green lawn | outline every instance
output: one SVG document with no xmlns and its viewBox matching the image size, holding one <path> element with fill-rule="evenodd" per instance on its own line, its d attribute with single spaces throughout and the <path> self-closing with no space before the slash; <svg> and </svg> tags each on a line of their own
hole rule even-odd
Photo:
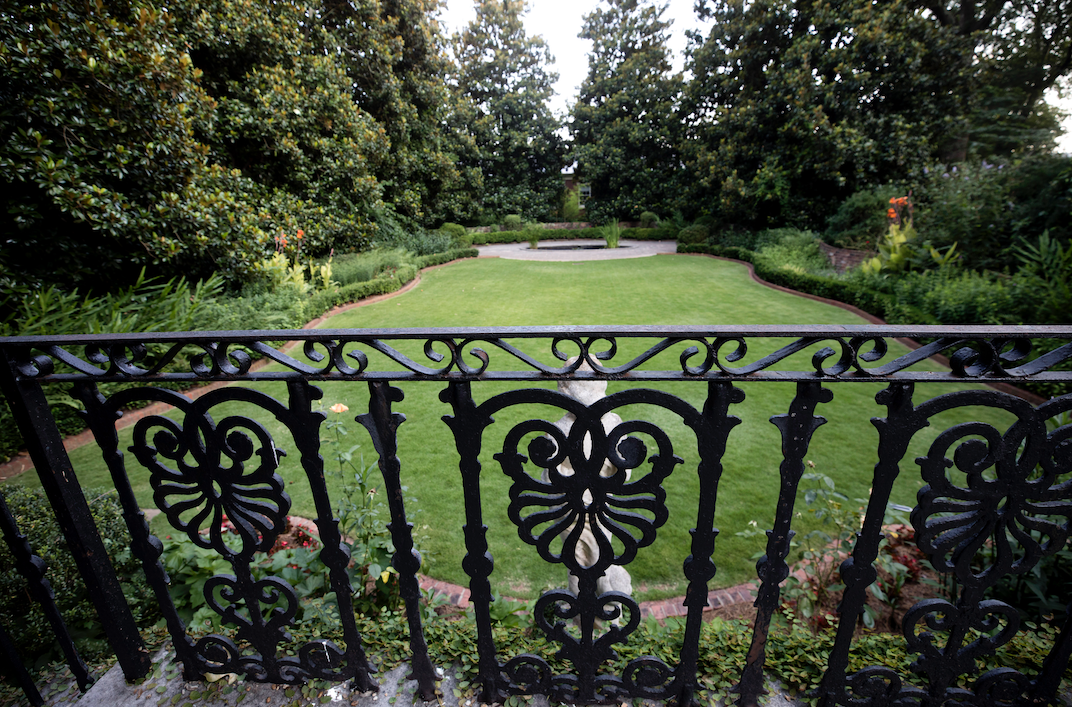
<svg viewBox="0 0 1072 707">
<path fill-rule="evenodd" d="M 861 324 L 860 318 L 839 308 L 765 288 L 751 281 L 744 266 L 708 258 L 660 255 L 654 258 L 584 263 L 547 263 L 501 260 L 468 260 L 424 273 L 420 286 L 403 295 L 349 311 L 324 323 L 324 328 L 541 325 L 636 325 Z M 735 536 L 753 520 L 769 528 L 777 498 L 780 437 L 768 417 L 786 412 L 795 387 L 785 383 L 742 384 L 747 398 L 732 411 L 744 421 L 731 434 L 720 487 L 716 525 L 721 531 L 716 547 L 717 585 L 726 586 L 753 579 L 757 541 Z M 435 576 L 463 584 L 462 494 L 454 443 L 441 417 L 451 410 L 437 398 L 443 384 L 404 384 L 405 400 L 394 407 L 408 418 L 399 431 L 403 481 L 420 510 L 415 519 Z M 649 420 L 668 431 L 683 462 L 666 482 L 670 519 L 652 546 L 643 550 L 629 567 L 640 600 L 684 593 L 681 565 L 688 553 L 689 533 L 695 522 L 697 490 L 695 443 L 690 431 L 664 410 L 636 407 L 622 416 Z M 493 578 L 497 592 L 531 598 L 547 587 L 564 583 L 564 569 L 545 565 L 533 548 L 521 542 L 506 513 L 509 481 L 491 457 L 512 425 L 530 417 L 558 418 L 555 409 L 508 410 L 499 415 L 483 446 L 483 511 L 496 568 Z M 852 499 L 866 498 L 876 454 L 877 434 L 868 419 L 886 412 L 874 402 L 878 384 L 833 384 L 835 399 L 818 410 L 830 421 L 815 433 L 810 459 Z M 1004 427 L 1009 421 L 984 409 L 951 413 L 920 435 L 906 459 L 915 459 L 942 428 L 973 417 Z M 281 466 L 296 514 L 313 516 L 312 501 L 293 452 Z M 341 401 L 350 407 L 349 416 L 367 410 L 367 388 L 363 384 L 324 384 L 324 407 Z M 108 484 L 108 476 L 95 446 L 84 447 L 71 454 L 82 485 Z M 914 464 L 907 463 L 893 500 L 911 505 L 920 483 Z M 701 383 L 685 382 L 657 386 L 700 407 L 707 387 Z M 153 504 L 146 474 L 132 471 L 134 486 L 144 506 Z M 352 422 L 350 439 L 361 442 L 367 463 L 375 459 L 365 431 Z M 281 426 L 260 416 L 280 447 L 293 448 Z M 474 384 L 478 401 L 509 388 L 504 384 Z M 917 401 L 950 390 L 955 386 L 918 386 Z M 616 360 L 626 361 L 641 350 L 636 342 L 624 340 Z M 232 413 L 251 414 L 248 406 L 228 405 L 213 413 L 217 420 Z M 662 353 L 658 368 L 675 368 L 679 351 Z M 283 384 L 263 384 L 258 387 L 280 399 L 286 395 Z M 525 350 L 547 362 L 554 362 L 548 348 Z M 493 365 L 508 366 L 509 356 L 492 349 Z M 794 358 L 794 367 L 807 367 L 811 354 Z M 417 347 L 406 351 L 417 360 L 427 362 Z M 810 528 L 807 515 L 798 521 L 798 532 Z M 122 446 L 130 445 L 130 428 L 121 433 Z M 330 487 L 336 494 L 342 482 L 333 474 Z M 25 474 L 14 483 L 36 483 L 35 478 Z M 610 393 L 627 384 L 612 383 Z"/>
</svg>

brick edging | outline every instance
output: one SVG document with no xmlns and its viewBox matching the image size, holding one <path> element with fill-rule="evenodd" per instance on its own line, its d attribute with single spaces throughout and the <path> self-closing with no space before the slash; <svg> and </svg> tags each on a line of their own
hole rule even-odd
<svg viewBox="0 0 1072 707">
<path fill-rule="evenodd" d="M 443 597 L 450 603 L 461 608 L 468 608 L 470 604 L 470 590 L 462 586 L 420 574 L 418 580 L 422 591 L 431 591 L 435 594 Z M 753 601 L 754 584 L 747 583 L 732 587 L 710 590 L 707 596 L 708 608 L 721 608 L 740 603 Z M 684 596 L 672 598 L 640 602 L 641 618 L 652 617 L 658 619 L 687 615 Z M 288 516 L 291 523 L 300 527 L 315 536 L 319 537 L 316 523 L 312 520 L 296 516 Z"/>
</svg>

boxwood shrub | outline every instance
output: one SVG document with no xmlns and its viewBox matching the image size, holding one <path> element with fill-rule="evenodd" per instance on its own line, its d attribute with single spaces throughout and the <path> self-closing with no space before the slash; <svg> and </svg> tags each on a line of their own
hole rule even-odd
<svg viewBox="0 0 1072 707">
<path fill-rule="evenodd" d="M 48 564 L 46 576 L 56 597 L 56 602 L 83 658 L 88 662 L 95 662 L 110 652 L 91 599 L 46 497 L 40 488 L 0 487 L 0 493 L 15 519 L 21 533 L 27 536 L 34 552 Z M 0 620 L 9 632 L 19 654 L 32 670 L 62 657 L 51 627 L 40 606 L 28 596 L 26 581 L 14 568 L 14 559 L 6 544 L 0 544 Z M 88 488 L 83 490 L 94 520 L 139 627 L 150 625 L 160 617 L 159 608 L 140 568 L 140 562 L 131 554 L 129 535 L 122 517 L 121 507 L 114 489 Z"/>
</svg>

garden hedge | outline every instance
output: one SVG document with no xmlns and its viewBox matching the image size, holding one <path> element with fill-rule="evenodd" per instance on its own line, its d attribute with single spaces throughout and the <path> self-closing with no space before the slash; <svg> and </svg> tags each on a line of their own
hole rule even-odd
<svg viewBox="0 0 1072 707">
<path fill-rule="evenodd" d="M 302 313 L 305 321 L 315 318 L 336 307 L 369 297 L 394 292 L 413 280 L 418 270 L 462 258 L 477 257 L 478 251 L 472 248 L 461 248 L 415 258 L 415 266 L 405 265 L 389 273 L 384 273 L 375 279 L 317 291 L 304 301 L 299 309 Z M 5 399 L 0 394 L 0 462 L 12 459 L 24 446 L 23 440 Z M 85 429 L 85 425 L 76 408 L 62 403 L 57 403 L 49 405 L 62 435 L 76 434 Z M 206 323 L 204 329 L 209 330 L 219 328 Z M 220 303 L 226 309 L 226 299 Z"/>
<path fill-rule="evenodd" d="M 773 265 L 760 254 L 743 248 L 712 245 L 678 245 L 678 253 L 697 253 L 729 258 L 751 263 L 757 276 L 767 282 L 801 292 L 842 302 L 856 307 L 877 317 L 884 319 L 892 305 L 891 296 L 849 280 L 840 280 L 782 268 Z"/>
<path fill-rule="evenodd" d="M 540 231 L 540 240 L 603 239 L 602 227 L 590 227 L 574 229 L 549 229 L 545 228 Z M 510 230 L 484 233 L 478 232 L 473 233 L 473 245 L 479 245 L 524 242 L 528 241 L 528 233 L 523 230 Z M 621 237 L 636 240 L 675 240 L 678 231 L 672 227 L 660 227 L 658 228 L 636 228 L 622 229 Z"/>
</svg>

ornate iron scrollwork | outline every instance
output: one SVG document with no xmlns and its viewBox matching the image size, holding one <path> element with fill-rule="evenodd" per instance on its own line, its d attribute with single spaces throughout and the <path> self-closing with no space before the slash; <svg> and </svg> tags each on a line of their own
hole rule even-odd
<svg viewBox="0 0 1072 707">
<path fill-rule="evenodd" d="M 985 594 L 999 577 L 1030 572 L 1044 556 L 1068 545 L 1072 512 L 1072 426 L 1048 432 L 1045 421 L 1072 409 L 1072 397 L 1033 406 L 994 391 L 972 390 L 913 403 L 913 382 L 1072 381 L 1072 328 L 1068 327 L 572 327 L 137 334 L 4 339 L 0 384 L 13 407 L 69 542 L 85 541 L 91 524 L 40 384 L 73 381 L 120 495 L 133 547 L 163 607 L 187 677 L 230 671 L 273 682 L 351 678 L 360 690 L 374 689 L 355 624 L 346 565 L 350 561 L 326 492 L 313 380 L 368 382 L 370 410 L 357 419 L 371 434 L 388 491 L 400 591 L 407 604 L 414 674 L 426 699 L 435 693 L 435 678 L 417 610 L 419 566 L 403 502 L 395 433 L 404 418 L 391 407 L 403 399 L 394 381 L 444 381 L 465 502 L 465 560 L 476 617 L 483 701 L 498 701 L 513 693 L 540 693 L 569 702 L 638 698 L 694 701 L 702 612 L 714 574 L 714 510 L 728 435 L 738 421 L 728 410 L 744 398 L 735 381 L 795 382 L 798 392 L 787 414 L 774 417 L 784 443 L 779 504 L 762 561 L 754 638 L 739 690 L 746 706 L 759 700 L 768 628 L 789 564 L 794 499 L 812 433 L 824 422 L 815 409 L 830 398 L 827 382 L 882 381 L 890 386 L 876 398 L 888 411 L 873 422 L 880 436 L 872 493 L 852 554 L 840 565 L 845 588 L 838 631 L 818 696 L 825 705 L 975 705 L 1036 704 L 1051 701 L 1072 653 L 1072 618 L 1067 620 L 1037 677 L 999 668 L 959 688 L 977 659 L 1005 643 L 1021 628 L 1018 614 Z M 925 482 L 912 517 L 920 546 L 936 566 L 956 576 L 964 590 L 956 600 L 929 599 L 907 612 L 902 629 L 922 682 L 877 666 L 847 674 L 852 637 L 869 585 L 876 580 L 883 514 L 912 439 L 942 412 L 972 405 L 1004 410 L 1018 420 L 1004 431 L 977 423 L 941 430 L 918 463 Z M 618 676 L 601 672 L 640 621 L 636 600 L 601 583 L 653 542 L 668 513 L 662 484 L 677 467 L 673 444 L 660 428 L 640 420 L 606 422 L 609 413 L 626 406 L 655 406 L 678 416 L 694 433 L 699 454 L 696 522 L 683 568 L 687 582 L 685 639 L 676 666 L 648 656 L 632 660 Z M 511 481 L 508 514 L 523 541 L 573 575 L 570 589 L 547 592 L 537 603 L 535 622 L 573 666 L 569 674 L 556 674 L 540 657 L 521 655 L 499 662 L 490 620 L 492 559 L 481 510 L 481 444 L 497 410 L 529 404 L 553 405 L 573 417 L 569 427 L 532 419 L 512 428 L 495 458 Z M 290 503 L 277 471 L 283 445 L 295 452 L 311 486 L 331 587 L 338 598 L 345 648 L 313 640 L 288 657 L 279 655 L 297 606 L 292 587 L 279 578 L 252 577 L 248 560 L 272 544 Z M 155 499 L 176 529 L 230 561 L 232 570 L 208 581 L 208 605 L 235 629 L 234 636 L 189 637 L 169 598 L 160 541 L 150 533 L 126 474 L 114 422 L 128 404 L 153 400 L 177 406 L 182 420 L 148 417 L 135 426 L 134 456 L 149 469 Z M 659 391 L 631 389 L 588 403 L 545 390 L 514 390 L 476 404 L 470 386 L 478 381 L 688 381 L 708 388 L 702 411 Z M 144 675 L 149 661 L 98 539 L 76 552 L 83 573 L 99 579 L 98 604 L 128 678 Z M 195 400 L 149 387 L 101 398 L 92 384 L 176 381 L 285 381 L 290 399 L 284 404 L 247 388 L 232 387 Z M 256 417 L 210 415 L 232 400 L 249 404 L 285 425 L 293 442 L 278 446 Z M 925 361 L 938 353 L 949 357 L 950 371 L 937 371 Z M 920 347 L 906 353 L 890 343 L 901 336 L 916 339 Z M 238 530 L 229 541 L 218 530 L 224 513 Z M 303 357 L 276 346 L 279 340 L 298 341 Z M 274 370 L 255 370 L 256 357 L 279 364 Z M 1039 337 L 1054 341 L 1039 351 L 1031 347 Z"/>
<path fill-rule="evenodd" d="M 716 532 L 712 524 L 715 496 L 726 438 L 737 420 L 727 414 L 728 405 L 744 398 L 728 384 L 712 384 L 710 400 L 702 413 L 674 396 L 651 390 L 626 390 L 588 404 L 557 392 L 539 389 L 508 392 L 475 406 L 464 384 L 452 385 L 443 398 L 454 405 L 455 416 L 446 420 L 455 432 L 466 490 L 467 535 L 482 543 L 467 542 L 470 552 L 464 564 L 472 579 L 472 595 L 477 607 L 484 699 L 497 700 L 508 694 L 542 693 L 563 701 L 617 700 L 627 698 L 692 698 L 700 615 L 706 602 L 706 584 L 715 572 L 710 557 Z M 665 431 L 644 420 L 608 422 L 616 409 L 635 404 L 655 405 L 677 414 L 696 432 L 700 457 L 701 494 L 692 555 L 686 561 L 686 575 L 690 578 L 689 623 L 681 664 L 675 668 L 651 656 L 631 660 L 621 676 L 600 674 L 600 665 L 616 657 L 613 645 L 623 643 L 640 623 L 640 608 L 631 596 L 617 591 L 600 591 L 600 581 L 612 566 L 628 564 L 640 549 L 651 544 L 668 515 L 662 483 L 680 462 Z M 544 420 L 527 420 L 509 430 L 495 459 L 512 481 L 508 513 L 523 541 L 535 547 L 544 560 L 564 565 L 576 580 L 577 589 L 544 592 L 534 607 L 535 624 L 549 639 L 561 645 L 559 655 L 573 664 L 576 673 L 555 675 L 545 660 L 524 654 L 499 665 L 490 631 L 481 627 L 491 598 L 488 580 L 492 566 L 479 516 L 478 454 L 483 430 L 493 423 L 492 414 L 504 408 L 535 403 L 558 407 L 571 418 L 568 429 Z M 656 449 L 650 451 L 637 435 L 653 439 Z M 529 461 L 543 472 L 539 478 L 525 468 Z M 626 471 L 645 468 L 641 477 L 632 480 Z M 523 455 L 520 450 L 523 440 L 531 438 Z M 578 635 L 569 630 L 568 622 L 576 623 Z M 560 539 L 563 546 L 556 552 L 552 546 Z"/>
<path fill-rule="evenodd" d="M 1025 328 L 997 327 L 987 330 L 941 327 L 675 327 L 607 327 L 582 330 L 572 327 L 535 331 L 523 328 L 486 330 L 425 330 L 237 332 L 227 336 L 149 334 L 112 336 L 106 341 L 89 337 L 71 337 L 59 344 L 42 337 L 20 337 L 15 367 L 27 379 L 72 380 L 82 376 L 104 379 L 211 379 L 260 378 L 251 368 L 255 356 L 271 360 L 286 370 L 270 377 L 355 378 L 366 380 L 481 378 L 517 378 L 518 365 L 526 378 L 575 375 L 583 363 L 598 377 L 627 375 L 637 379 L 704 378 L 804 380 L 817 375 L 824 380 L 897 377 L 908 380 L 947 379 L 1016 379 L 1044 374 L 1068 377 L 1059 367 L 1072 358 L 1072 342 L 1034 355 L 1030 338 L 1039 332 Z M 895 337 L 923 339 L 928 342 L 909 353 L 892 356 L 888 340 Z M 919 364 L 940 353 L 949 357 L 951 373 L 941 374 L 922 370 Z M 620 340 L 648 339 L 645 350 L 627 360 L 619 360 Z M 296 358 L 266 343 L 282 339 L 302 341 L 304 359 Z M 551 345 L 541 354 L 532 354 L 522 342 L 541 337 Z M 199 349 L 189 360 L 189 372 L 175 371 L 186 347 Z M 660 371 L 650 368 L 668 356 L 677 351 L 677 362 Z M 423 357 L 405 352 L 409 341 L 420 342 Z M 787 377 L 781 370 L 791 361 L 799 361 L 798 370 Z M 750 362 L 749 350 L 761 351 Z"/>
<path fill-rule="evenodd" d="M 822 692 L 827 703 L 858 704 L 867 695 L 869 704 L 1026 703 L 1037 699 L 1036 681 L 1010 669 L 991 671 L 977 679 L 970 691 L 956 686 L 959 677 L 975 672 L 976 660 L 1010 641 L 1020 629 L 1020 612 L 1003 602 L 986 598 L 986 591 L 1004 576 L 1028 573 L 1044 555 L 1055 553 L 1067 543 L 1072 513 L 1072 424 L 1048 433 L 1046 421 L 1072 409 L 1072 397 L 1054 399 L 1035 408 L 1021 399 L 992 391 L 964 391 L 942 395 L 913 408 L 910 386 L 900 386 L 881 394 L 892 412 L 886 420 L 875 421 L 880 430 L 889 430 L 882 440 L 873 493 L 860 543 L 843 568 L 847 585 L 838 640 Z M 916 459 L 926 484 L 918 491 L 918 504 L 911 514 L 917 544 L 937 571 L 953 574 L 962 590 L 955 603 L 937 598 L 920 601 L 905 614 L 902 628 L 909 651 L 918 655 L 912 669 L 927 680 L 926 690 L 901 684 L 890 671 L 873 667 L 844 679 L 837 671 L 847 654 L 851 626 L 862 604 L 862 590 L 876 578 L 872 564 L 877 547 L 873 516 L 880 517 L 908 442 L 939 413 L 966 406 L 986 406 L 1006 410 L 1018 418 L 1004 433 L 984 423 L 960 423 L 938 434 L 925 456 Z M 885 692 L 874 687 L 880 679 L 888 686 Z"/>
<path fill-rule="evenodd" d="M 180 659 L 189 678 L 206 673 L 241 673 L 251 680 L 296 684 L 314 678 L 338 680 L 352 678 L 359 689 L 374 689 L 354 622 L 346 566 L 350 558 L 330 511 L 319 453 L 318 430 L 324 415 L 310 410 L 310 403 L 320 393 L 303 382 L 290 383 L 290 408 L 266 395 L 244 388 L 219 389 L 194 400 L 167 390 L 124 391 L 105 401 L 89 386 L 80 391 L 89 419 L 122 494 L 128 523 L 135 538 L 134 548 L 162 605 Z M 340 606 L 346 650 L 327 640 L 315 640 L 298 647 L 296 656 L 278 656 L 280 645 L 292 639 L 287 629 L 292 625 L 300 602 L 293 587 L 281 577 L 256 578 L 251 567 L 255 553 L 269 551 L 284 528 L 291 502 L 277 471 L 282 452 L 264 426 L 251 418 L 232 415 L 216 421 L 210 412 L 219 405 L 240 399 L 270 413 L 293 431 L 320 515 L 317 520 L 324 546 L 320 556 L 329 572 Z M 117 410 L 137 398 L 159 400 L 175 406 L 183 415 L 181 422 L 155 414 L 137 421 L 130 451 L 148 471 L 155 502 L 171 524 L 198 546 L 215 551 L 231 564 L 233 574 L 215 575 L 204 584 L 205 604 L 236 630 L 234 638 L 214 634 L 192 641 L 167 592 L 168 577 L 159 562 L 161 542 L 150 535 L 129 486 L 113 425 Z M 235 529 L 225 537 L 221 529 L 225 517 Z"/>
</svg>

